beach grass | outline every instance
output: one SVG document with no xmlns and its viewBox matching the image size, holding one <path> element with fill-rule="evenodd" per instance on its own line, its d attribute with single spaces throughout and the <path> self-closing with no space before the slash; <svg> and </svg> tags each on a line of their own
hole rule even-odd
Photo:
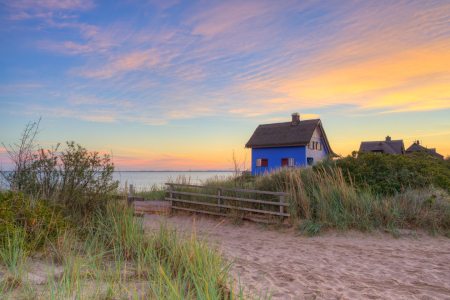
<svg viewBox="0 0 450 300">
<path fill-rule="evenodd" d="M 2 267 L 6 269 L 6 274 L 0 284 L 0 299 L 138 299 L 244 299 L 244 294 L 235 289 L 230 272 L 233 262 L 222 255 L 218 245 L 206 235 L 197 236 L 194 223 L 191 231 L 182 232 L 160 223 L 160 229 L 155 231 L 145 231 L 142 219 L 133 216 L 133 212 L 120 204 L 111 202 L 104 213 L 97 212 L 90 222 L 77 228 L 70 228 L 58 235 L 56 240 L 50 241 L 37 252 L 25 250 L 24 231 L 13 232 L 8 236 L 9 246 L 1 248 Z M 36 265 L 40 265 L 40 270 L 36 271 Z"/>
<path fill-rule="evenodd" d="M 341 230 L 354 228 L 364 231 L 371 231 L 378 228 L 385 229 L 395 234 L 395 228 L 418 228 L 434 232 L 447 233 L 450 229 L 450 197 L 446 190 L 430 184 L 420 187 L 406 187 L 399 192 L 383 194 L 374 189 L 370 185 L 354 184 L 352 175 L 344 172 L 338 167 L 328 169 L 322 168 L 282 168 L 257 177 L 230 176 L 226 178 L 213 177 L 201 183 L 201 185 L 218 187 L 281 192 L 285 192 L 291 195 L 284 200 L 290 204 L 286 209 L 291 215 L 288 221 L 297 226 L 299 233 L 310 235 L 318 234 L 326 228 L 335 228 Z M 231 191 L 223 191 L 223 196 L 239 197 L 279 202 L 278 196 Z M 244 207 L 257 209 L 277 211 L 279 206 L 254 203 L 245 203 L 223 199 L 223 203 L 235 207 Z M 216 195 L 218 190 L 175 186 L 173 190 L 208 195 Z M 174 194 L 174 198 L 209 203 L 217 203 L 217 199 L 199 196 Z M 176 206 L 218 212 L 217 208 L 213 207 L 178 202 Z M 163 191 L 169 187 L 155 187 L 152 192 L 155 200 L 162 200 L 169 195 Z M 172 181 L 175 183 L 188 184 L 189 180 L 184 177 Z M 235 210 L 222 208 L 221 212 L 231 215 L 236 214 Z M 147 195 L 142 191 L 140 195 Z"/>
</svg>

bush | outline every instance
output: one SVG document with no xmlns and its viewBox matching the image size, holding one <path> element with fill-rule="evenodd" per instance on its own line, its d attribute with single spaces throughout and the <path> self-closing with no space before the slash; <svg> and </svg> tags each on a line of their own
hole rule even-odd
<svg viewBox="0 0 450 300">
<path fill-rule="evenodd" d="M 67 149 L 61 152 L 57 152 L 59 145 L 55 149 L 45 151 L 41 148 L 35 153 L 28 157 L 27 168 L 19 168 L 17 164 L 15 170 L 5 176 L 9 183 L 11 188 L 29 195 L 43 199 L 49 199 L 53 202 L 61 205 L 64 209 L 64 213 L 76 221 L 81 221 L 90 216 L 98 209 L 104 210 L 107 201 L 107 197 L 117 189 L 119 183 L 113 180 L 114 165 L 107 154 L 101 158 L 98 152 L 90 152 L 75 142 L 67 142 Z"/>
<path fill-rule="evenodd" d="M 315 171 L 322 169 L 328 172 L 335 167 L 341 168 L 346 177 L 346 181 L 361 187 L 370 187 L 374 193 L 386 195 L 386 194 L 393 195 L 404 190 L 409 187 L 414 188 L 423 188 L 432 185 L 450 191 L 450 161 L 437 159 L 424 152 L 419 152 L 408 155 L 376 154 L 370 153 L 364 154 L 360 152 L 358 158 L 355 153 L 351 156 L 334 161 L 327 160 L 314 166 Z"/>
<path fill-rule="evenodd" d="M 406 188 L 401 192 L 396 192 L 391 195 L 385 195 L 381 193 L 375 193 L 373 188 L 369 188 L 366 184 L 355 185 L 341 169 L 333 163 L 315 169 L 311 168 L 281 169 L 257 178 L 254 187 L 261 190 L 285 192 L 291 194 L 288 198 L 290 205 L 288 210 L 294 220 L 302 220 L 300 229 L 310 234 L 315 234 L 323 228 L 331 227 L 343 229 L 354 228 L 365 230 L 382 227 L 392 228 L 403 227 L 415 227 L 437 231 L 450 229 L 450 199 L 447 192 L 431 185 L 420 188 Z"/>
<path fill-rule="evenodd" d="M 67 227 L 67 220 L 63 218 L 61 206 L 53 204 L 48 200 L 43 200 L 33 201 L 23 193 L 10 191 L 0 192 L 0 247 L 6 245 L 7 236 L 18 230 L 24 230 L 26 247 L 30 249 L 39 247 L 43 245 L 47 239 L 52 239 L 56 237 L 59 231 Z"/>
</svg>

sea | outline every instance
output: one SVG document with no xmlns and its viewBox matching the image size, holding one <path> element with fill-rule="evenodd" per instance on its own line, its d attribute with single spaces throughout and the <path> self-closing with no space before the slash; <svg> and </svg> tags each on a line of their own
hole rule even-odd
<svg viewBox="0 0 450 300">
<path fill-rule="evenodd" d="M 182 181 L 190 183 L 188 184 L 200 185 L 207 180 L 213 178 L 225 179 L 235 174 L 234 172 L 228 171 L 119 171 L 115 171 L 113 175 L 114 180 L 118 180 L 122 188 L 126 185 L 133 184 L 135 189 L 148 189 L 156 185 L 159 187 L 163 186 L 167 182 L 180 182 Z M 8 185 L 0 175 L 0 188 L 7 189 Z"/>
<path fill-rule="evenodd" d="M 121 186 L 132 184 L 135 189 L 148 189 L 155 185 L 162 186 L 169 182 L 177 182 L 181 183 L 183 181 L 195 185 L 200 185 L 207 180 L 213 178 L 226 179 L 235 174 L 234 172 L 228 171 L 127 171 L 117 172 L 114 172 L 114 179 L 119 181 Z"/>
</svg>

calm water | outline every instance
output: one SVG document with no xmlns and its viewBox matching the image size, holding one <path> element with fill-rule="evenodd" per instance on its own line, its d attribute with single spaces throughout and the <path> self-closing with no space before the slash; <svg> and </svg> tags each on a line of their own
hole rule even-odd
<svg viewBox="0 0 450 300">
<path fill-rule="evenodd" d="M 215 177 L 223 178 L 231 176 L 234 173 L 230 172 L 198 172 L 192 171 L 194 172 L 114 172 L 114 179 L 119 180 L 122 186 L 124 186 L 126 181 L 129 184 L 133 184 L 135 188 L 141 189 L 142 188 L 148 188 L 155 184 L 158 185 L 163 185 L 167 182 L 173 182 L 177 180 L 177 178 L 183 177 L 190 181 L 191 184 L 200 184 L 204 181 L 210 178 Z"/>
<path fill-rule="evenodd" d="M 200 184 L 204 181 L 210 178 L 218 176 L 220 178 L 224 178 L 232 175 L 232 172 L 186 172 L 128 172 L 114 172 L 114 179 L 119 180 L 122 187 L 124 186 L 126 182 L 129 184 L 133 184 L 135 188 L 139 189 L 143 189 L 151 187 L 155 184 L 159 186 L 164 184 L 170 181 L 174 182 L 181 176 L 189 180 L 191 184 Z M 0 187 L 7 188 L 7 184 L 0 175 Z"/>
</svg>

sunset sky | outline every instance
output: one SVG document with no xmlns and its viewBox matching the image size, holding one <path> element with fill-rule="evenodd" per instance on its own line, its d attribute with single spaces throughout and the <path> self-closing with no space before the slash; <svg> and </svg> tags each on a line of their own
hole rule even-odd
<svg viewBox="0 0 450 300">
<path fill-rule="evenodd" d="M 245 144 L 259 124 L 289 121 L 293 112 L 299 112 L 302 119 L 321 118 L 333 151 L 344 156 L 357 149 L 361 141 L 382 140 L 388 135 L 395 139 L 403 139 L 408 148 L 416 138 L 446 157 L 450 152 L 450 1 L 315 1 L 233 1 L 164 1 L 30 0 L 0 1 L 0 142 L 7 144 L 17 142 L 26 123 L 42 118 L 39 140 L 45 149 L 57 143 L 73 140 L 90 150 L 113 153 L 115 163 L 120 170 L 230 170 L 232 150 L 242 160 L 251 155 Z M 0 165 L 9 168 L 4 147 L 0 144 Z"/>
</svg>

